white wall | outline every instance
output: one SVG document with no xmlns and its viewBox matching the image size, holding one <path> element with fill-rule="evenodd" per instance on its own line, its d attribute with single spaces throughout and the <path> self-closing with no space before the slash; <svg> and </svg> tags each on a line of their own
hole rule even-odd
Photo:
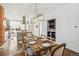
<svg viewBox="0 0 79 59">
<path fill-rule="evenodd" d="M 63 8 L 56 10 L 53 14 L 52 12 L 48 14 L 49 17 L 53 19 L 55 16 L 56 20 L 56 40 L 60 42 L 65 42 L 67 46 L 67 48 L 68 48 L 74 51 L 79 52 L 79 46 L 78 48 L 79 42 L 79 4 L 70 4 L 64 7 L 61 7 Z M 76 28 L 73 26 L 78 26 L 78 28 Z M 52 9 L 54 8 L 49 8 Z M 50 12 L 50 11 L 49 10 L 49 12 Z"/>
</svg>

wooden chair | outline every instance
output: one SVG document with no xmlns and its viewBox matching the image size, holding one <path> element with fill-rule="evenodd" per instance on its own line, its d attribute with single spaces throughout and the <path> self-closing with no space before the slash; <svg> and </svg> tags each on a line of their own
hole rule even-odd
<svg viewBox="0 0 79 59">
<path fill-rule="evenodd" d="M 41 35 L 41 38 L 47 38 L 47 36 L 43 35 Z"/>
<path fill-rule="evenodd" d="M 22 50 L 18 51 L 13 55 L 16 56 L 25 56 L 25 54 L 23 50 L 21 49 Z"/>
<path fill-rule="evenodd" d="M 47 53 L 50 52 L 50 47 L 49 47 L 45 49 L 43 49 L 37 52 L 37 55 L 40 56 L 47 56 Z"/>
<path fill-rule="evenodd" d="M 55 47 L 54 48 L 53 50 L 51 50 L 51 56 L 63 56 L 66 45 L 65 43 L 63 43 Z M 53 48 L 53 47 L 52 48 Z"/>
<path fill-rule="evenodd" d="M 20 41 L 17 47 L 18 49 L 18 51 L 13 55 L 16 56 L 25 56 L 24 47 L 24 43 L 21 41 Z"/>
<path fill-rule="evenodd" d="M 43 35 L 40 36 L 43 38 L 44 38 L 54 41 L 56 41 L 55 38 L 50 37 Z"/>
<path fill-rule="evenodd" d="M 26 38 L 32 38 L 33 36 L 32 32 L 27 32 L 26 36 L 28 37 Z"/>
</svg>

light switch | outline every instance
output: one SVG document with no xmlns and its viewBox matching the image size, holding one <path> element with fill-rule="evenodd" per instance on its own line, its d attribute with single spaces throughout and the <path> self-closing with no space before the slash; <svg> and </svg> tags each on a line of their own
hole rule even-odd
<svg viewBox="0 0 79 59">
<path fill-rule="evenodd" d="M 76 28 L 78 28 L 78 26 L 73 26 Z"/>
</svg>

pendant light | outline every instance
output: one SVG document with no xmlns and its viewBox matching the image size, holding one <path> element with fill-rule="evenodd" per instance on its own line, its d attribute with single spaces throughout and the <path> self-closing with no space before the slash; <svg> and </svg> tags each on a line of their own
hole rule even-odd
<svg viewBox="0 0 79 59">
<path fill-rule="evenodd" d="M 34 5 L 35 7 L 34 12 L 35 10 L 35 14 L 33 18 L 33 22 L 44 21 L 45 19 L 43 14 L 37 12 L 39 11 L 38 8 L 38 4 L 36 2 Z"/>
</svg>

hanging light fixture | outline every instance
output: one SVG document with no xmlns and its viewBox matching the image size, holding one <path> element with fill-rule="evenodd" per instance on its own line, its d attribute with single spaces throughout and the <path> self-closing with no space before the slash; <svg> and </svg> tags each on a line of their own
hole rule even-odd
<svg viewBox="0 0 79 59">
<path fill-rule="evenodd" d="M 35 11 L 34 9 L 35 13 L 35 17 L 34 15 L 33 20 L 35 22 L 40 21 L 44 21 L 45 19 L 43 14 L 39 14 L 38 12 L 38 8 L 36 7 L 38 7 L 37 3 L 33 4 L 35 5 Z"/>
</svg>

